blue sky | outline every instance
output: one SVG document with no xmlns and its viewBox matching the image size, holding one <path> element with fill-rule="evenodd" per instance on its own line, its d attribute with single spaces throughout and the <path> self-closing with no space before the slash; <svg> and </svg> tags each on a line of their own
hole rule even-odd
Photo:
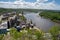
<svg viewBox="0 0 60 40">
<path fill-rule="evenodd" d="M 39 9 L 40 8 L 40 9 L 55 9 L 56 10 L 57 9 L 57 10 L 60 10 L 60 0 L 0 0 L 0 7 L 4 7 L 4 8 L 38 8 Z M 1 2 L 3 2 L 1 3 Z M 6 2 L 8 2 L 6 3 Z M 2 4 L 3 3 L 3 5 Z M 7 4 L 7 3 L 9 3 Z M 15 5 L 16 4 L 16 5 Z"/>
<path fill-rule="evenodd" d="M 36 0 L 24 0 L 27 2 L 36 2 Z"/>
<path fill-rule="evenodd" d="M 0 0 L 0 1 L 9 2 L 7 1 L 13 2 L 17 0 Z M 24 0 L 27 2 L 35 2 L 37 0 Z"/>
<path fill-rule="evenodd" d="M 60 0 L 55 0 L 56 3 L 60 5 Z"/>
<path fill-rule="evenodd" d="M 7 2 L 10 1 L 12 2 L 16 0 L 0 0 L 1 1 Z"/>
<path fill-rule="evenodd" d="M 7 2 L 13 2 L 17 0 L 0 0 L 0 1 Z M 36 2 L 36 0 L 25 0 L 23 1 L 30 2 Z M 60 0 L 55 0 L 55 3 L 59 5 L 60 5 Z M 48 0 L 48 2 L 51 2 L 53 0 Z"/>
<path fill-rule="evenodd" d="M 1 1 L 8 2 L 9 1 L 13 2 L 17 0 L 0 0 Z M 31 2 L 35 2 L 37 0 L 26 0 L 24 1 Z M 55 0 L 56 3 L 60 4 L 60 0 Z M 53 0 L 48 0 L 51 1 Z"/>
</svg>

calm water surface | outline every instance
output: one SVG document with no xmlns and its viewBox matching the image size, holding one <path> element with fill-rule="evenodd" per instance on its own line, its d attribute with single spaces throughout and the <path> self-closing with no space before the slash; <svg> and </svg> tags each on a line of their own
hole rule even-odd
<svg viewBox="0 0 60 40">
<path fill-rule="evenodd" d="M 37 27 L 46 32 L 53 26 L 55 25 L 55 23 L 48 19 L 46 19 L 42 17 L 39 16 L 39 13 L 28 12 L 24 12 L 26 13 L 25 16 L 27 20 L 28 21 L 32 20 L 33 24 L 36 24 L 36 28 Z"/>
</svg>

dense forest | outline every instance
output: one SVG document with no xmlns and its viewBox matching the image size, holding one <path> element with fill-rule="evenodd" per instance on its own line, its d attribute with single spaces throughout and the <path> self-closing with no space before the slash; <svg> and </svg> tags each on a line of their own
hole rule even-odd
<svg viewBox="0 0 60 40">
<path fill-rule="evenodd" d="M 22 11 L 26 11 L 33 12 L 37 12 L 41 10 L 35 9 L 10 9 L 0 8 L 0 13 L 2 13 L 13 12 L 20 13 Z"/>
<path fill-rule="evenodd" d="M 60 22 L 60 12 L 48 11 L 44 11 L 39 14 L 39 15 L 44 17 L 47 18 L 48 18 L 56 22 Z"/>
<path fill-rule="evenodd" d="M 18 9 L 19 10 L 13 9 L 8 9 L 0 8 L 0 14 L 3 13 L 15 12 L 17 12 L 18 13 L 22 11 Z"/>
</svg>

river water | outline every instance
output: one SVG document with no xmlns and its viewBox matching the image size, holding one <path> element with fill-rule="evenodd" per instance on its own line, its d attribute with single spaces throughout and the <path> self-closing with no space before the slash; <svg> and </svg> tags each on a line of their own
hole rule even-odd
<svg viewBox="0 0 60 40">
<path fill-rule="evenodd" d="M 50 20 L 39 16 L 39 13 L 29 12 L 25 12 L 25 16 L 27 20 L 28 21 L 32 20 L 33 24 L 37 25 L 35 26 L 41 29 L 42 31 L 46 32 L 53 26 L 57 24 L 55 23 Z"/>
</svg>

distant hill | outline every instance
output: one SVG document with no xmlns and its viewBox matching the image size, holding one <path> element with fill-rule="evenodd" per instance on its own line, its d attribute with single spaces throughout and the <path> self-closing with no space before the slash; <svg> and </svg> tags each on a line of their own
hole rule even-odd
<svg viewBox="0 0 60 40">
<path fill-rule="evenodd" d="M 20 9 L 22 8 L 18 9 L 14 9 L 8 8 L 10 9 L 6 8 L 0 8 L 0 13 L 12 12 L 17 12 L 18 13 L 22 11 L 27 11 L 34 12 L 45 11 L 51 11 L 60 12 L 60 10 L 53 10 L 41 9 Z"/>
</svg>

